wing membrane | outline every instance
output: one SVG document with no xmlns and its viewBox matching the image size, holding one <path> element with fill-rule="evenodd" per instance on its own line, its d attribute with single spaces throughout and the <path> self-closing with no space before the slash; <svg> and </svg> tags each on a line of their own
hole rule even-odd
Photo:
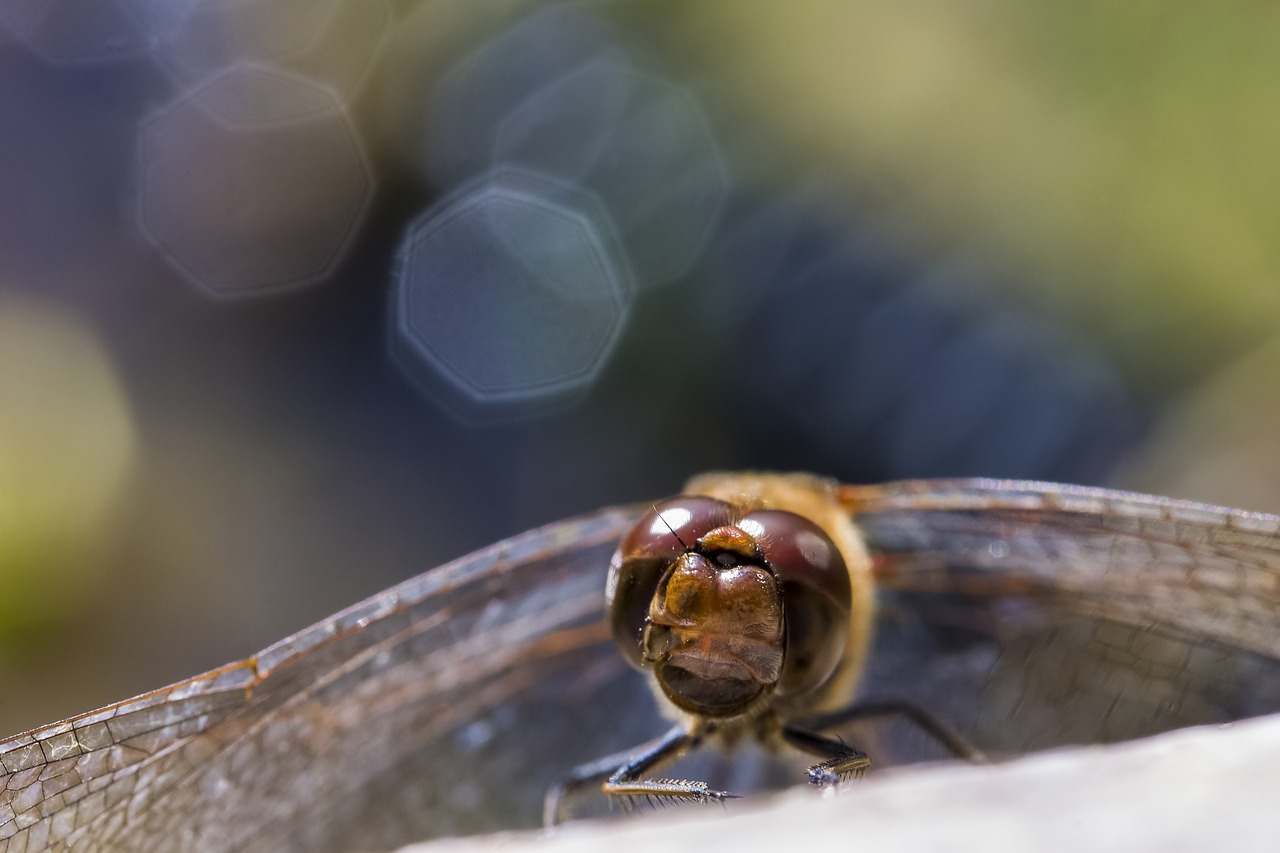
<svg viewBox="0 0 1280 853">
<path fill-rule="evenodd" d="M 1280 518 L 1184 501 L 1099 489 L 1017 481 L 916 481 L 864 487 L 842 487 L 841 495 L 877 556 L 883 615 L 864 692 L 901 692 L 958 720 L 989 750 L 1019 751 L 1061 744 L 1120 740 L 1190 724 L 1238 719 L 1280 709 Z"/>
<path fill-rule="evenodd" d="M 544 789 L 562 768 L 640 739 L 655 725 L 647 692 L 613 650 L 603 619 L 603 586 L 610 553 L 638 512 L 616 509 L 538 530 L 465 557 L 367 600 L 250 658 L 142 697 L 0 742 L 0 849 L 94 849 L 159 851 L 384 849 L 435 835 L 537 824 Z M 584 695 L 605 696 L 598 716 L 566 711 Z M 613 703 L 635 704 L 625 715 Z"/>
<path fill-rule="evenodd" d="M 415 578 L 241 661 L 159 691 L 0 742 L 0 849 L 287 850 L 389 849 L 415 839 L 538 824 L 542 793 L 569 766 L 640 743 L 662 728 L 648 690 L 612 647 L 604 620 L 602 591 L 610 553 L 641 511 L 609 510 L 516 537 Z M 1280 709 L 1280 518 L 1107 490 L 986 480 L 843 487 L 840 493 L 876 555 L 882 602 L 862 695 L 907 698 L 960 726 L 980 746 L 998 755 L 1066 743 L 1118 740 L 1198 722 L 1226 721 Z M 893 725 L 858 733 L 878 766 L 938 755 Z M 746 791 L 766 778 L 750 761 L 737 763 L 746 776 L 723 786 Z"/>
</svg>

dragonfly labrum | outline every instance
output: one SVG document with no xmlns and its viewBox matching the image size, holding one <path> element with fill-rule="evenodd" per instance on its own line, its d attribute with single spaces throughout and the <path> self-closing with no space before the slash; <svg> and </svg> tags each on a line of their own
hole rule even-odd
<svg viewBox="0 0 1280 853">
<path fill-rule="evenodd" d="M 546 793 L 578 766 L 626 751 L 671 727 L 662 704 L 691 696 L 676 717 L 685 726 L 771 709 L 780 725 L 850 703 L 923 709 L 994 760 L 1060 744 L 1120 741 L 1192 724 L 1236 720 L 1280 709 L 1280 517 L 1110 490 L 1017 481 L 919 481 L 850 487 L 804 475 L 706 475 L 691 482 L 685 495 L 723 501 L 734 511 L 705 530 L 684 531 L 667 503 L 608 509 L 520 535 L 427 572 L 238 662 L 163 689 L 0 741 L 0 850 L 378 850 L 425 838 L 540 824 Z M 620 625 L 605 601 L 619 598 L 610 558 L 640 525 L 659 539 L 671 533 L 673 561 L 691 575 L 729 567 L 758 587 L 784 593 L 784 611 L 749 621 L 748 641 L 729 640 L 733 659 L 695 654 L 659 679 L 653 671 L 663 652 L 706 648 L 706 637 L 682 634 L 681 606 L 715 618 L 725 600 L 758 615 L 753 597 L 673 593 L 670 566 L 652 570 L 644 583 L 664 588 L 666 606 L 632 605 Z M 872 715 L 839 735 L 878 767 L 947 757 L 952 751 L 911 721 Z M 776 766 L 761 752 L 762 772 L 743 772 L 737 759 L 704 770 L 736 795 L 775 779 L 799 783 L 812 757 Z M 849 607 L 828 605 L 845 588 L 814 577 L 830 542 L 847 558 Z M 813 564 L 797 571 L 781 568 L 773 540 L 787 540 Z M 813 527 L 776 528 L 778 510 L 797 512 Z M 722 678 L 712 689 L 687 681 L 690 674 Z M 630 654 L 618 637 L 642 643 Z"/>
</svg>

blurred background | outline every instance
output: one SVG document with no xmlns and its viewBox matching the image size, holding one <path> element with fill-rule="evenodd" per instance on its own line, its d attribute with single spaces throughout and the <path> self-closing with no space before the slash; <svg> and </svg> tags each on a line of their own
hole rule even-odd
<svg viewBox="0 0 1280 853">
<path fill-rule="evenodd" d="M 1280 8 L 1203 9 L 1188 4 L 874 3 L 522 3 L 493 0 L 9 0 L 0 6 L 0 732 L 8 734 L 163 685 L 252 652 L 382 588 L 507 535 L 603 505 L 665 496 L 699 470 L 724 467 L 804 468 L 853 481 L 980 475 L 1104 484 L 1279 512 L 1280 373 L 1280 162 L 1277 158 Z"/>
</svg>

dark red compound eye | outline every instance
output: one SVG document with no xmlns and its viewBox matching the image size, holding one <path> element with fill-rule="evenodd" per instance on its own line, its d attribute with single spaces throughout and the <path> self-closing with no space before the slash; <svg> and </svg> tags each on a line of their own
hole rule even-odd
<svg viewBox="0 0 1280 853">
<path fill-rule="evenodd" d="M 755 539 L 765 559 L 780 581 L 785 615 L 785 656 L 777 693 L 784 696 L 800 695 L 821 687 L 833 674 L 847 648 L 852 595 L 848 569 L 836 545 L 820 527 L 799 515 L 781 510 L 757 510 L 744 517 L 736 526 Z"/>
<path fill-rule="evenodd" d="M 651 602 L 666 571 L 687 551 L 706 549 L 710 556 L 723 552 L 725 533 L 720 528 L 732 526 L 747 534 L 779 581 L 785 615 L 785 658 L 776 691 L 781 696 L 799 696 L 821 687 L 832 676 L 847 648 L 852 595 L 848 571 L 837 546 L 821 528 L 799 515 L 781 510 L 755 510 L 739 520 L 731 505 L 711 498 L 684 496 L 662 502 L 643 517 L 620 544 L 611 562 L 606 595 L 613 637 L 627 660 L 639 669 L 643 666 L 643 635 Z M 731 552 L 743 551 L 743 545 L 733 541 Z"/>
<path fill-rule="evenodd" d="M 711 498 L 683 496 L 662 502 L 644 516 L 621 542 L 611 561 L 606 590 L 606 599 L 613 638 L 626 659 L 638 669 L 643 664 L 641 643 L 647 614 L 659 582 L 666 571 L 683 553 L 694 548 L 696 542 L 708 532 L 733 523 L 735 513 L 729 504 Z"/>
</svg>

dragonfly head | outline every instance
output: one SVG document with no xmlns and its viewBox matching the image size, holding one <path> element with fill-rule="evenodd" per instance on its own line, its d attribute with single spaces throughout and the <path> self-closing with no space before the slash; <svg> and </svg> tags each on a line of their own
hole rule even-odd
<svg viewBox="0 0 1280 853">
<path fill-rule="evenodd" d="M 622 542 L 611 563 L 607 596 L 614 638 L 626 658 L 635 666 L 651 669 L 664 695 L 679 708 L 697 716 L 722 718 L 746 714 L 773 695 L 800 696 L 825 684 L 835 671 L 847 646 L 851 594 L 848 573 L 838 549 L 818 525 L 790 512 L 762 509 L 743 513 L 726 503 L 709 498 L 683 497 L 657 505 Z"/>
</svg>

